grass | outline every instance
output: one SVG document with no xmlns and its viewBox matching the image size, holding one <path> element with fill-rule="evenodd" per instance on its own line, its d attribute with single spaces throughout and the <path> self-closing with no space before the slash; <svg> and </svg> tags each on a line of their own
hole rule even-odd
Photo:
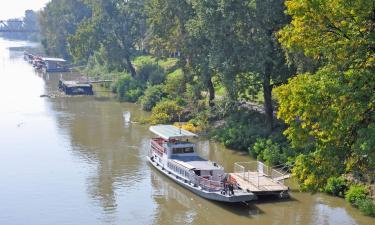
<svg viewBox="0 0 375 225">
<path fill-rule="evenodd" d="M 136 68 L 148 63 L 149 64 L 159 64 L 165 71 L 169 71 L 175 67 L 177 63 L 178 59 L 176 58 L 159 59 L 159 61 L 157 58 L 150 56 L 139 56 L 133 60 L 133 64 Z"/>
</svg>

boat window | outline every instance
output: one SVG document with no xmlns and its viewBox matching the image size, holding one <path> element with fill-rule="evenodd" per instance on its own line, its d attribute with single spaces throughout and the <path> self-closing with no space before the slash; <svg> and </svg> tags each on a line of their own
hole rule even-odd
<svg viewBox="0 0 375 225">
<path fill-rule="evenodd" d="M 173 154 L 179 154 L 188 153 L 192 153 L 194 152 L 194 148 L 192 147 L 186 147 L 184 148 L 173 148 Z"/>
</svg>

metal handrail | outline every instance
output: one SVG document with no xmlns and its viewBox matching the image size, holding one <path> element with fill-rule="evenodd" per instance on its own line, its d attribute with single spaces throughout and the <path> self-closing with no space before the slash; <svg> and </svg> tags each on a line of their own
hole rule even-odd
<svg viewBox="0 0 375 225">
<path fill-rule="evenodd" d="M 256 172 L 265 176 L 269 176 L 269 177 L 277 182 L 284 182 L 281 180 L 277 180 L 277 178 L 282 177 L 288 175 L 288 173 L 279 170 L 274 167 L 270 167 L 259 161 L 255 161 L 257 162 L 236 162 L 234 165 L 234 172 L 241 174 L 242 178 L 250 182 L 249 176 L 249 172 Z M 259 174 L 258 176 L 258 183 L 259 181 Z"/>
<path fill-rule="evenodd" d="M 159 155 L 163 155 L 164 151 L 165 153 L 165 148 L 160 145 L 161 144 L 157 142 L 157 141 L 153 139 L 149 142 L 151 142 L 151 147 L 153 150 L 157 150 L 156 151 Z"/>
</svg>

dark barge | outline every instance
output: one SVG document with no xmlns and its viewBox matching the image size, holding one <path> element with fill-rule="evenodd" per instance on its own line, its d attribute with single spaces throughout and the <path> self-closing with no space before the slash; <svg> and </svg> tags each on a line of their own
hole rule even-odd
<svg viewBox="0 0 375 225">
<path fill-rule="evenodd" d="M 66 95 L 93 95 L 93 88 L 92 84 L 86 82 L 72 81 L 67 81 L 60 79 L 59 82 L 58 86 L 59 90 L 63 91 Z"/>
</svg>

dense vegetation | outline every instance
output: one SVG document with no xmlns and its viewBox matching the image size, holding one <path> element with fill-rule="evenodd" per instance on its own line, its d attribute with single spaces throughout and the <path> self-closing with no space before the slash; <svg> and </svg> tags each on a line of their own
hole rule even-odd
<svg viewBox="0 0 375 225">
<path fill-rule="evenodd" d="M 375 0 L 361 0 L 354 1 L 336 0 L 141 0 L 52 0 L 41 12 L 40 22 L 43 33 L 43 44 L 50 54 L 62 55 L 87 66 L 83 72 L 92 76 L 109 77 L 116 80 L 111 89 L 121 101 L 138 102 L 144 110 L 152 112 L 150 123 L 172 123 L 180 120 L 189 122 L 187 126 L 196 129 L 214 128 L 210 135 L 231 148 L 247 151 L 253 156 L 272 165 L 286 163 L 294 165 L 292 172 L 301 185 L 302 190 L 321 191 L 342 197 L 368 215 L 375 215 L 374 204 L 370 197 L 375 177 L 375 8 Z"/>
</svg>

